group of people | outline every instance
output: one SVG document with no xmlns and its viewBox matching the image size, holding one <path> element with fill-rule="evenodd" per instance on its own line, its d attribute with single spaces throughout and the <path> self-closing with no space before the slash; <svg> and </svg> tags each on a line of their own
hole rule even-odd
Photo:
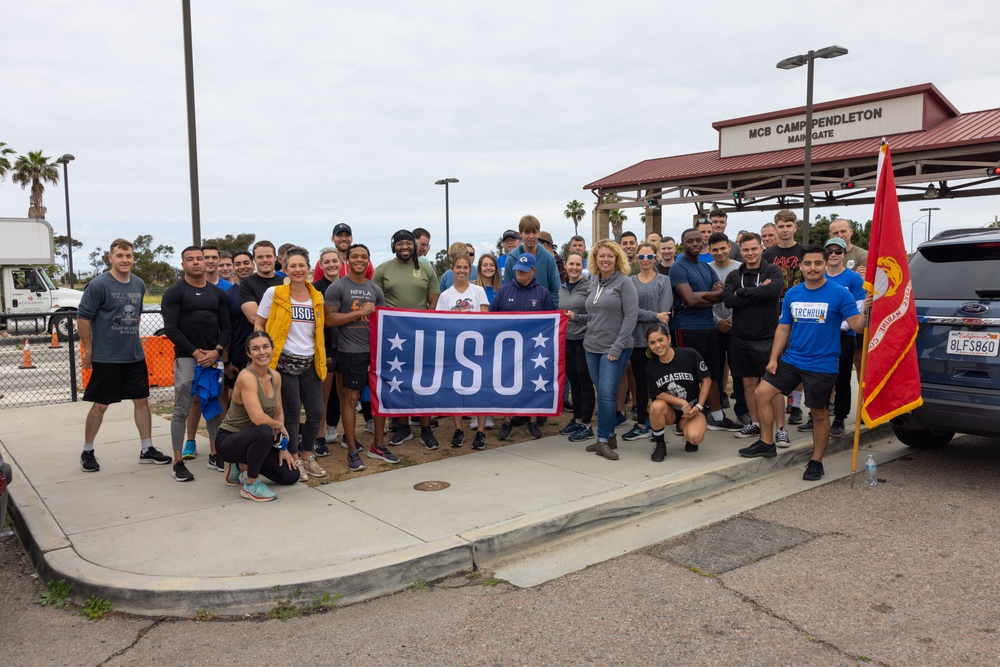
<svg viewBox="0 0 1000 667">
<path fill-rule="evenodd" d="M 191 246 L 181 252 L 182 278 L 164 292 L 161 307 L 165 332 L 175 349 L 171 455 L 152 446 L 148 377 L 138 327 L 146 286 L 132 272 L 133 244 L 116 238 L 108 253 L 109 270 L 88 283 L 78 312 L 83 368 L 93 370 L 83 398 L 94 404 L 87 416 L 81 466 L 87 473 L 101 470 L 93 446 L 107 406 L 130 398 L 141 440 L 140 463 L 172 464 L 172 477 L 181 483 L 195 479 L 186 464 L 198 456 L 194 433 L 204 417 L 209 437 L 208 465 L 251 501 L 271 501 L 277 496 L 260 478 L 287 485 L 328 474 L 317 462 L 338 442 L 346 449 L 348 470 L 364 470 L 361 453 L 392 465 L 400 461 L 391 449 L 413 438 L 416 425 L 424 448 L 439 448 L 430 417 L 386 419 L 371 413 L 369 397 L 370 318 L 377 307 L 466 312 L 564 311 L 567 317 L 566 373 L 573 416 L 559 432 L 607 460 L 618 460 L 616 429 L 626 422 L 626 397 L 632 396 L 634 425 L 623 434 L 623 440 L 653 439 L 652 461 L 666 459 L 665 429 L 673 424 L 688 452 L 697 451 L 709 428 L 757 438 L 742 456 L 775 456 L 775 446 L 788 446 L 783 395 L 791 395 L 789 422 L 814 433 L 814 451 L 805 478 L 822 477 L 822 455 L 831 431 L 828 409 L 832 389 L 837 386 L 832 433 L 840 435 L 850 406 L 853 333 L 862 329 L 864 251 L 851 245 L 851 223 L 835 220 L 827 245 L 807 248 L 794 242 L 795 214 L 782 210 L 758 233 L 741 231 L 733 245 L 726 234 L 726 214 L 714 210 L 708 220 L 675 239 L 653 235 L 641 241 L 629 231 L 618 242 L 603 238 L 587 252 L 585 239 L 574 235 L 564 256 L 533 215 L 502 234 L 503 253 L 476 258 L 473 245 L 457 241 L 447 249 L 451 268 L 440 277 L 429 262 L 430 234 L 425 229 L 400 230 L 389 239 L 393 257 L 375 268 L 368 246 L 354 242 L 351 226 L 339 223 L 314 264 L 305 248 L 262 241 L 231 255 L 211 245 Z M 508 415 L 470 415 L 471 448 L 484 449 L 495 416 L 501 423 L 497 437 L 505 441 L 519 422 Z M 451 447 L 463 447 L 467 438 L 462 417 L 455 416 Z M 732 375 L 737 422 L 726 417 L 728 372 Z M 357 409 L 372 441 L 366 449 L 359 441 Z M 526 420 L 530 438 L 541 438 L 538 418 Z M 811 416 L 801 425 L 801 386 Z"/>
</svg>

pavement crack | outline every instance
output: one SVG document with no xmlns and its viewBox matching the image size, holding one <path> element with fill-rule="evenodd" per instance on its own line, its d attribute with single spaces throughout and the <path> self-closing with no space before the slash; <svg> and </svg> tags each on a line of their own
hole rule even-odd
<svg viewBox="0 0 1000 667">
<path fill-rule="evenodd" d="M 98 666 L 108 664 L 112 660 L 125 654 L 134 647 L 151 631 L 160 625 L 165 620 L 161 618 L 148 625 L 143 627 L 138 630 L 134 639 L 131 643 L 114 653 L 98 664 Z"/>
</svg>

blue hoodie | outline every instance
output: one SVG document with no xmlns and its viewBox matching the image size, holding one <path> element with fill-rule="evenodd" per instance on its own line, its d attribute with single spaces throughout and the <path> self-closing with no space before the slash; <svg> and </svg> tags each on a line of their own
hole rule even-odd
<svg viewBox="0 0 1000 667">
<path fill-rule="evenodd" d="M 560 282 L 559 272 L 555 260 L 550 252 L 539 244 L 535 253 L 537 274 L 535 279 L 548 290 L 553 304 L 552 310 L 558 305 Z M 510 252 L 503 268 L 503 279 L 504 284 L 516 282 L 514 275 L 518 257 L 525 252 L 523 244 Z"/>
<path fill-rule="evenodd" d="M 528 286 L 523 286 L 515 280 L 502 286 L 494 298 L 490 308 L 490 312 L 511 312 L 544 311 L 556 310 L 556 306 L 548 290 L 539 283 L 534 277 Z"/>
</svg>

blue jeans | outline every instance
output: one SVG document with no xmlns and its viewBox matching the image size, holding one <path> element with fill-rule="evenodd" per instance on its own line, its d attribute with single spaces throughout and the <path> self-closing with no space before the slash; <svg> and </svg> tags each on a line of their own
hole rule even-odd
<svg viewBox="0 0 1000 667">
<path fill-rule="evenodd" d="M 614 362 L 608 360 L 608 353 L 599 353 L 586 352 L 586 359 L 591 378 L 597 390 L 597 417 L 598 421 L 597 438 L 599 442 L 607 442 L 614 432 L 617 393 L 620 381 L 632 352 L 631 348 L 623 349 L 620 357 Z"/>
</svg>

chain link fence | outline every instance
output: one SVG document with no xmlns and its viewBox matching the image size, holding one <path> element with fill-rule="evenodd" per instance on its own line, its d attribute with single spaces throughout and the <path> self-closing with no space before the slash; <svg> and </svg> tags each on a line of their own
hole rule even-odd
<svg viewBox="0 0 1000 667">
<path fill-rule="evenodd" d="M 81 368 L 82 347 L 76 334 L 76 318 L 74 312 L 65 312 L 54 315 L 5 316 L 0 334 L 0 409 L 77 401 L 82 399 L 83 392 L 90 378 L 90 372 Z M 174 361 L 173 346 L 162 333 L 163 321 L 157 306 L 146 306 L 140 322 L 140 333 L 146 357 L 150 383 L 150 400 L 155 403 L 172 401 L 173 371 Z"/>
</svg>

